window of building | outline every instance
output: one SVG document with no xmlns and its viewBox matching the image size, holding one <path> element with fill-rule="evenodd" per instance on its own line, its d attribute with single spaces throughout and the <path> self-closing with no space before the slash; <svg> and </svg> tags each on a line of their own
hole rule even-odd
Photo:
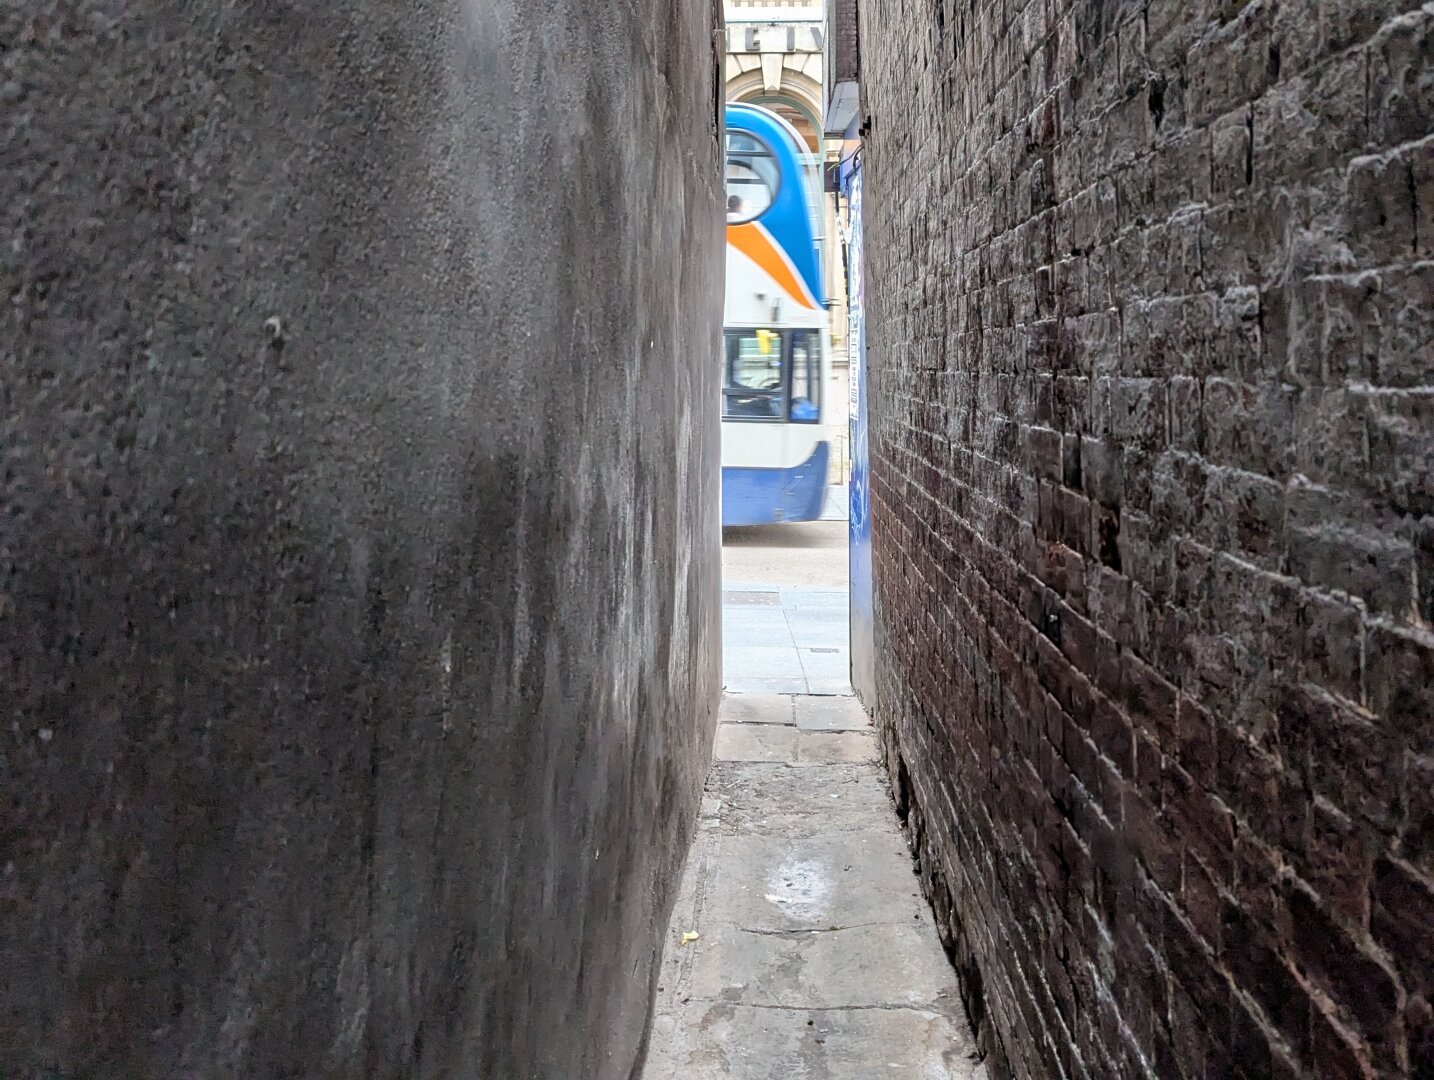
<svg viewBox="0 0 1434 1080">
<path fill-rule="evenodd" d="M 771 150 L 764 142 L 747 132 L 729 132 L 727 138 L 726 181 L 727 205 L 727 220 L 729 224 L 738 224 L 754 220 L 767 210 L 775 198 L 780 184 L 779 166 Z"/>
<path fill-rule="evenodd" d="M 821 140 L 817 131 L 813 129 L 812 122 L 804 111 L 791 104 L 775 99 L 759 98 L 757 102 L 789 122 L 797 133 L 808 153 L 818 155 L 821 151 Z"/>
<path fill-rule="evenodd" d="M 781 420 L 785 414 L 783 337 L 779 332 L 765 329 L 732 329 L 725 333 L 725 361 L 723 399 L 723 416 L 728 419 Z"/>
</svg>

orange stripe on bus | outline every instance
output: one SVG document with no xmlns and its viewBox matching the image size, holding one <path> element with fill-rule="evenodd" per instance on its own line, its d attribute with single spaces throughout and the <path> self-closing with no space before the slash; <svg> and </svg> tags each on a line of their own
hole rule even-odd
<svg viewBox="0 0 1434 1080">
<path fill-rule="evenodd" d="M 727 241 L 755 263 L 795 300 L 803 307 L 814 310 L 816 306 L 808 297 L 808 291 L 800 281 L 783 255 L 764 230 L 754 223 L 727 226 Z"/>
</svg>

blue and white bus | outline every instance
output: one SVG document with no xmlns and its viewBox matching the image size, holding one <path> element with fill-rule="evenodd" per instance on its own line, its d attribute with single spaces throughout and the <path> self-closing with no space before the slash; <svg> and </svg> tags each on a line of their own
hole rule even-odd
<svg viewBox="0 0 1434 1080">
<path fill-rule="evenodd" d="M 735 526 L 814 520 L 822 515 L 829 463 L 823 396 L 830 370 L 828 319 L 817 241 L 820 231 L 820 187 L 816 168 L 792 126 L 766 108 L 733 103 L 726 108 L 727 269 L 721 435 L 722 451 L 722 525 Z"/>
</svg>

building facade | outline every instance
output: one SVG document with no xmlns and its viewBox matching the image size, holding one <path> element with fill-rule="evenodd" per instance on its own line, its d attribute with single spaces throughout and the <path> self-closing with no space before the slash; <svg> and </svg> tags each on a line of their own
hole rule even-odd
<svg viewBox="0 0 1434 1080">
<path fill-rule="evenodd" d="M 756 104 L 773 111 L 792 125 L 825 174 L 835 163 L 839 145 L 826 138 L 825 85 L 827 42 L 826 8 L 823 0 L 782 0 L 760 3 L 749 0 L 725 0 L 726 47 L 725 88 L 727 101 Z M 845 482 L 849 469 L 846 276 L 836 188 L 822 194 L 821 260 L 831 322 L 833 382 L 827 395 L 827 423 L 832 437 L 834 481 Z"/>
<path fill-rule="evenodd" d="M 728 0 L 726 7 L 726 85 L 728 101 L 742 101 L 767 106 L 793 124 L 813 154 L 823 154 L 822 121 L 824 104 L 823 83 L 825 40 L 824 12 L 821 3 L 757 4 L 740 0 Z"/>
</svg>

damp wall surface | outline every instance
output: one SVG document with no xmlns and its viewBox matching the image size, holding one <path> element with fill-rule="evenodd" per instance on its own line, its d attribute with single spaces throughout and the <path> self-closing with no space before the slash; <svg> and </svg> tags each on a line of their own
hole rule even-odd
<svg viewBox="0 0 1434 1080">
<path fill-rule="evenodd" d="M 0 776 L 0 1072 L 8 1076 L 629 1077 L 644 1041 L 655 963 L 707 761 L 720 688 L 717 415 L 709 401 L 722 302 L 720 172 L 709 4 L 416 0 L 286 4 L 42 0 L 0 7 Z"/>
<path fill-rule="evenodd" d="M 1394 1077 L 1434 1075 L 1434 632 L 1434 307 L 1434 10 L 1426 3 L 1329 0 L 869 0 L 860 5 L 878 721 L 923 880 L 960 969 L 993 1077 Z"/>
</svg>

